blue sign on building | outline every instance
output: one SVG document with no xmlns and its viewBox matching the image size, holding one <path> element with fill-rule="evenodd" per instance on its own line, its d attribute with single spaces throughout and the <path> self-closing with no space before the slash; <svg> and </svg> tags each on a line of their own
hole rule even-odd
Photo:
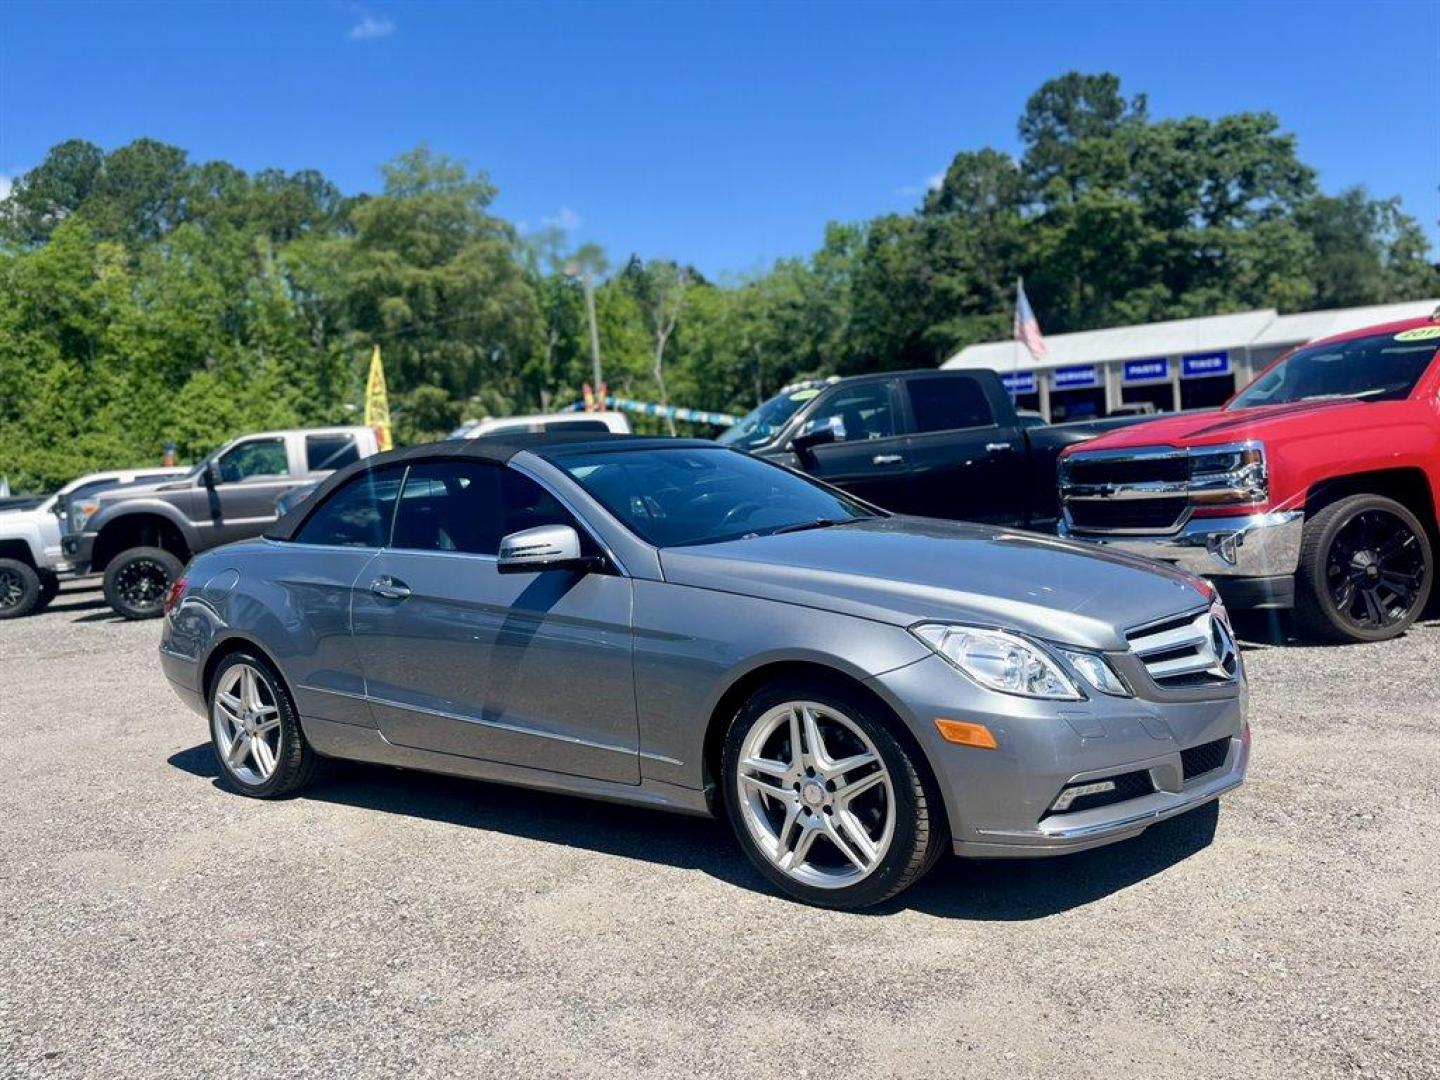
<svg viewBox="0 0 1440 1080">
<path fill-rule="evenodd" d="M 1002 375 L 1002 381 L 1007 391 L 1012 395 L 1016 396 L 1035 393 L 1037 389 L 1037 378 L 1034 370 L 1024 372 L 1014 372 Z"/>
<path fill-rule="evenodd" d="M 1070 389 L 1094 387 L 1098 385 L 1098 375 L 1096 365 L 1082 365 L 1056 368 L 1052 375 L 1052 386 L 1056 389 Z"/>
<path fill-rule="evenodd" d="M 1123 381 L 1127 383 L 1168 380 L 1170 376 L 1170 362 L 1167 357 L 1126 361 L 1123 366 Z"/>
<path fill-rule="evenodd" d="M 1228 351 L 1220 351 L 1185 355 L 1182 359 L 1182 376 L 1188 378 L 1227 375 L 1231 373 Z"/>
</svg>

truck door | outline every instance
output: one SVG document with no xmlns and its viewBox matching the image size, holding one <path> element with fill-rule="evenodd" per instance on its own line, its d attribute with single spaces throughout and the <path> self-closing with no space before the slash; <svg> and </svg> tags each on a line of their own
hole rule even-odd
<svg viewBox="0 0 1440 1080">
<path fill-rule="evenodd" d="M 905 379 L 905 401 L 911 420 L 907 452 L 911 471 L 911 512 L 928 516 L 1011 525 L 1024 524 L 1029 480 L 1024 435 L 1018 426 L 997 424 L 997 410 L 980 379 L 970 375 L 949 373 Z"/>
<path fill-rule="evenodd" d="M 827 428 L 834 434 L 834 441 L 813 447 L 797 455 L 801 469 L 879 506 L 897 512 L 905 512 L 909 497 L 905 443 L 893 379 L 838 385 L 820 398 L 795 434 L 802 435 Z"/>
<path fill-rule="evenodd" d="M 208 491 L 209 514 L 197 522 L 207 547 L 257 535 L 277 518 L 276 499 L 301 481 L 292 476 L 286 439 L 278 435 L 241 440 L 228 449 L 215 463 L 218 474 L 217 482 Z"/>
</svg>

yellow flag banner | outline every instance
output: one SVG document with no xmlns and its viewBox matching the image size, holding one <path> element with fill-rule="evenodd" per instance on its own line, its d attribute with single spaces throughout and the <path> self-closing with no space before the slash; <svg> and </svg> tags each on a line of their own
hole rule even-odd
<svg viewBox="0 0 1440 1080">
<path fill-rule="evenodd" d="M 387 391 L 380 348 L 377 343 L 374 347 L 367 382 L 365 401 L 364 423 L 375 430 L 381 451 L 392 449 L 391 425 Z"/>
</svg>

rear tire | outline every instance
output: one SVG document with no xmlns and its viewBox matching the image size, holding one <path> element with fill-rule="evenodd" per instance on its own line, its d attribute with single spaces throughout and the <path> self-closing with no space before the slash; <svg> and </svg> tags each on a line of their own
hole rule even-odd
<svg viewBox="0 0 1440 1080">
<path fill-rule="evenodd" d="M 19 618 L 36 611 L 41 604 L 42 582 L 36 570 L 28 564 L 14 559 L 0 558 L 0 619 Z"/>
<path fill-rule="evenodd" d="M 110 561 L 104 573 L 104 596 L 114 611 L 129 620 L 140 620 L 160 617 L 164 600 L 170 585 L 182 574 L 183 566 L 180 560 L 164 549 L 152 547 L 135 547 L 123 551 Z"/>
<path fill-rule="evenodd" d="M 1304 632 L 1317 639 L 1336 642 L 1376 642 L 1400 636 L 1419 617 L 1431 592 L 1434 570 L 1432 548 L 1424 526 L 1406 506 L 1377 494 L 1356 494 L 1335 501 L 1304 523 L 1297 579 L 1295 618 Z"/>
<path fill-rule="evenodd" d="M 223 783 L 237 793 L 254 798 L 278 798 L 292 794 L 311 782 L 319 757 L 306 740 L 292 700 L 274 667 L 264 658 L 248 652 L 236 652 L 220 662 L 206 689 L 207 710 L 210 720 L 212 747 Z"/>
<path fill-rule="evenodd" d="M 945 832 L 940 798 L 928 788 L 922 766 L 891 727 L 897 720 L 872 700 L 835 680 L 787 679 L 760 689 L 731 721 L 722 752 L 724 799 L 729 820 L 743 850 L 762 874 L 781 891 L 805 903 L 839 910 L 857 910 L 877 905 L 905 890 L 927 872 L 944 850 Z"/>
</svg>

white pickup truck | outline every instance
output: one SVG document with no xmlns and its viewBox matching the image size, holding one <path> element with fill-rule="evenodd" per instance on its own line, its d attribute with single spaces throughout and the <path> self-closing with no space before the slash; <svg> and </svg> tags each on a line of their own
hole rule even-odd
<svg viewBox="0 0 1440 1080">
<path fill-rule="evenodd" d="M 99 495 L 96 510 L 62 537 L 63 552 L 80 573 L 103 573 L 105 597 L 115 611 L 130 620 L 160 616 L 165 594 L 191 556 L 218 545 L 259 535 L 277 519 L 276 501 L 297 486 L 311 484 L 350 463 L 379 452 L 376 430 L 362 425 L 252 433 L 234 439 L 206 457 L 183 476 L 163 483 Z"/>
<path fill-rule="evenodd" d="M 184 468 L 155 468 L 90 473 L 69 483 L 31 509 L 0 510 L 0 619 L 19 617 L 45 608 L 60 590 L 60 575 L 72 569 L 63 556 L 61 538 L 64 521 L 95 510 L 95 498 L 102 491 L 163 482 L 186 472 Z"/>
</svg>

